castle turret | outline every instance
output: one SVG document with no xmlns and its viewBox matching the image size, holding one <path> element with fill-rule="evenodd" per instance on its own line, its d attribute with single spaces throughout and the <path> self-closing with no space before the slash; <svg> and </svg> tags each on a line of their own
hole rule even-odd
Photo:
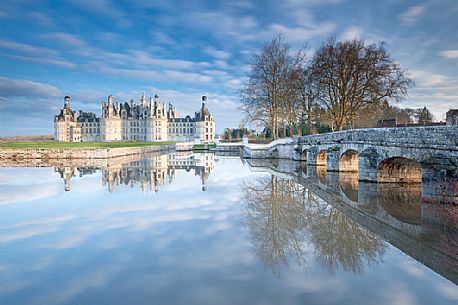
<svg viewBox="0 0 458 305">
<path fill-rule="evenodd" d="M 146 98 L 145 93 L 143 90 L 143 94 L 141 98 L 141 106 L 145 107 L 147 106 L 146 102 Z"/>
<path fill-rule="evenodd" d="M 65 96 L 64 99 L 64 108 L 66 109 L 70 109 L 70 96 Z"/>
<path fill-rule="evenodd" d="M 205 96 L 202 96 L 202 102 L 201 113 L 203 120 L 205 117 L 206 116 L 210 117 L 210 113 L 206 105 L 207 100 L 207 96 L 203 95 Z"/>
<path fill-rule="evenodd" d="M 112 117 L 114 112 L 113 101 L 113 97 L 114 96 L 110 95 L 108 97 L 108 106 L 107 117 Z"/>
</svg>

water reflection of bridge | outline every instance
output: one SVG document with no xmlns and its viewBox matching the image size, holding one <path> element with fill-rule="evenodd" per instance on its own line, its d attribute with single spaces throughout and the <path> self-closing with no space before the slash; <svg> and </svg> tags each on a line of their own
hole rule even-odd
<svg viewBox="0 0 458 305">
<path fill-rule="evenodd" d="M 66 191 L 70 191 L 70 183 L 71 179 L 77 176 L 81 177 L 94 174 L 99 170 L 102 174 L 102 185 L 107 187 L 110 192 L 122 185 L 133 187 L 139 186 L 144 193 L 148 189 L 157 193 L 161 185 L 172 183 L 175 179 L 178 171 L 194 171 L 195 175 L 200 176 L 202 183 L 202 190 L 207 191 L 207 180 L 215 164 L 214 154 L 208 153 L 181 152 L 178 153 L 158 155 L 138 155 L 130 156 L 128 160 L 112 158 L 107 164 L 98 164 L 90 166 L 85 165 L 79 166 L 73 162 L 69 166 L 64 163 L 54 165 L 55 171 L 59 173 L 64 182 Z"/>
<path fill-rule="evenodd" d="M 421 195 L 421 186 L 417 184 L 376 184 L 358 181 L 357 175 L 351 173 L 327 172 L 325 168 L 314 166 L 306 166 L 301 162 L 294 162 L 283 160 L 276 160 L 272 161 L 252 159 L 248 161 L 252 171 L 270 172 L 273 177 L 293 181 L 306 188 L 308 192 L 316 196 L 360 225 L 410 256 L 453 282 L 458 284 L 458 211 L 455 206 L 447 205 L 436 205 L 423 201 Z M 341 233 L 336 230 L 335 234 Z"/>
</svg>

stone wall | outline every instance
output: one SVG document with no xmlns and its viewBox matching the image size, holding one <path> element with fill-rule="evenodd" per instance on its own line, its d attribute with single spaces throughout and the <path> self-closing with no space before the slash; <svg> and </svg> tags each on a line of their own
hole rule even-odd
<svg viewBox="0 0 458 305">
<path fill-rule="evenodd" d="M 50 160 L 73 159 L 85 159 L 85 160 L 113 158 L 132 155 L 139 155 L 152 153 L 160 151 L 171 151 L 175 149 L 175 144 L 168 144 L 166 145 L 156 145 L 137 147 L 111 148 L 101 149 L 4 149 L 0 150 L 0 164 L 5 160 L 13 160 L 19 163 L 29 163 L 31 162 L 40 163 L 35 160 Z"/>
<path fill-rule="evenodd" d="M 245 144 L 243 148 L 243 158 L 266 159 L 292 159 L 295 154 L 294 147 L 295 140 L 288 138 L 286 139 L 280 139 L 272 142 L 268 144 Z"/>
</svg>

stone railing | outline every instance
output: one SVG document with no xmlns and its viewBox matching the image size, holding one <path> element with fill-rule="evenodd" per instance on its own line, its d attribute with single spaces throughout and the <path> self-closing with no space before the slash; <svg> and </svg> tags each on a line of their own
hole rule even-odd
<svg viewBox="0 0 458 305">
<path fill-rule="evenodd" d="M 410 145 L 422 147 L 438 147 L 450 149 L 458 149 L 458 126 L 428 126 L 426 127 L 414 127 L 382 128 L 356 129 L 330 133 L 304 136 L 298 138 L 298 144 L 309 145 L 316 145 L 332 143 L 362 143 L 380 145 Z"/>
</svg>

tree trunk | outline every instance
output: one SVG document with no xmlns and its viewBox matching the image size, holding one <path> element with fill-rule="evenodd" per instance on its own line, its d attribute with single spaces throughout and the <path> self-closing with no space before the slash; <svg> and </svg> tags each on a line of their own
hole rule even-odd
<svg viewBox="0 0 458 305">
<path fill-rule="evenodd" d="M 311 122 L 310 113 L 307 117 L 307 125 L 308 133 L 311 134 L 312 134 L 311 126 Z"/>
</svg>

